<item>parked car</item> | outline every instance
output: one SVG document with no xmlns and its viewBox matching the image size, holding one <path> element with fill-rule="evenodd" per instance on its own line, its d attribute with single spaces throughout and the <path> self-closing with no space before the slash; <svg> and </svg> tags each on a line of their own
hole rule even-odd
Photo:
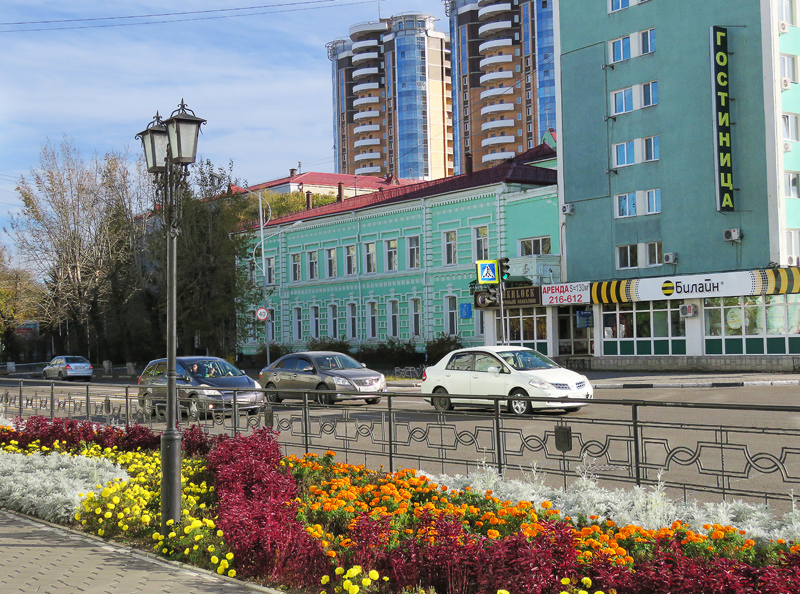
<svg viewBox="0 0 800 594">
<path fill-rule="evenodd" d="M 564 368 L 535 350 L 514 346 L 485 346 L 460 349 L 451 352 L 434 365 L 427 368 L 423 374 L 421 392 L 433 396 L 425 399 L 439 411 L 451 410 L 455 404 L 484 405 L 493 405 L 493 400 L 479 397 L 492 396 L 508 396 L 506 403 L 508 413 L 519 415 L 530 413 L 534 409 L 561 409 L 570 412 L 587 405 L 593 397 L 593 387 L 585 376 Z M 554 399 L 549 401 L 533 401 L 525 397 L 546 397 Z M 467 399 L 451 399 L 448 394 L 473 396 Z"/>
<path fill-rule="evenodd" d="M 376 395 L 387 390 L 384 374 L 369 369 L 346 354 L 328 351 L 310 351 L 287 354 L 261 370 L 259 379 L 267 391 L 267 399 L 273 402 L 279 402 L 283 399 L 294 398 L 303 398 L 304 393 L 313 392 L 316 400 L 321 404 L 332 404 L 338 400 L 363 399 L 368 404 L 378 404 L 382 398 Z"/>
<path fill-rule="evenodd" d="M 223 359 L 215 357 L 177 357 L 176 362 L 178 396 L 181 406 L 186 406 L 193 417 L 199 412 L 213 412 L 219 410 L 231 410 L 233 406 L 235 388 L 237 409 L 251 411 L 259 409 L 264 404 L 264 396 L 259 383 L 251 378 L 243 371 Z M 138 381 L 138 401 L 148 414 L 157 406 L 165 407 L 167 386 L 167 359 L 159 359 L 149 362 Z"/>
<path fill-rule="evenodd" d="M 52 359 L 47 366 L 44 367 L 42 374 L 42 379 L 56 379 L 61 381 L 68 380 L 78 380 L 91 381 L 93 374 L 93 367 L 89 360 L 80 356 L 57 356 Z"/>
</svg>

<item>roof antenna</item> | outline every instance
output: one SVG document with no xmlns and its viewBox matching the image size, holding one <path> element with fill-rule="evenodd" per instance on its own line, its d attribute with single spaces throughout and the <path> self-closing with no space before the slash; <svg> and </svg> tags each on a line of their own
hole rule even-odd
<svg viewBox="0 0 800 594">
<path fill-rule="evenodd" d="M 378 16 L 379 21 L 381 18 L 381 0 L 377 0 Z"/>
<path fill-rule="evenodd" d="M 298 173 L 302 173 L 301 165 L 301 161 L 298 161 Z"/>
</svg>

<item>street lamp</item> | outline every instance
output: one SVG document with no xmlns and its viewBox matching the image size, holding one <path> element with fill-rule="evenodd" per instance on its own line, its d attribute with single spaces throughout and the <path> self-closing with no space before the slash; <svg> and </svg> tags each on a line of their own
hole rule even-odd
<svg viewBox="0 0 800 594">
<path fill-rule="evenodd" d="M 166 523 L 170 520 L 177 524 L 181 515 L 181 435 L 177 428 L 176 315 L 176 252 L 181 214 L 181 196 L 188 173 L 188 166 L 195 162 L 200 126 L 206 122 L 186 106 L 182 99 L 178 107 L 167 120 L 162 120 L 157 111 L 155 118 L 136 138 L 142 140 L 148 172 L 155 174 L 156 206 L 160 207 L 162 219 L 167 225 L 167 407 L 166 428 L 161 437 L 162 484 L 161 489 L 162 533 L 166 536 L 170 530 Z"/>
</svg>

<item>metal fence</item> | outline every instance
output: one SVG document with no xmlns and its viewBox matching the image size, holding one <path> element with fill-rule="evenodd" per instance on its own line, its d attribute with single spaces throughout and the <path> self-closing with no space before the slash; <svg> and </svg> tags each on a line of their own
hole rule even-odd
<svg viewBox="0 0 800 594">
<path fill-rule="evenodd" d="M 368 406 L 361 401 L 328 405 L 318 404 L 316 392 L 298 392 L 295 399 L 265 404 L 253 410 L 241 410 L 235 399 L 225 411 L 206 411 L 193 399 L 180 397 L 180 425 L 199 423 L 207 432 L 235 434 L 270 425 L 279 431 L 285 454 L 336 452 L 338 460 L 391 471 L 409 467 L 432 473 L 466 474 L 482 465 L 494 466 L 508 478 L 520 478 L 534 470 L 555 486 L 567 486 L 583 473 L 589 473 L 605 486 L 664 486 L 670 496 L 697 499 L 741 499 L 772 504 L 791 501 L 793 489 L 800 485 L 800 407 L 705 403 L 654 402 L 637 400 L 596 400 L 579 413 L 565 414 L 549 411 L 520 417 L 505 412 L 505 399 L 493 398 L 493 408 L 459 407 L 454 411 L 437 412 L 418 394 L 381 393 L 382 403 Z M 35 416 L 65 417 L 121 426 L 137 423 L 163 430 L 165 419 L 164 405 L 141 406 L 136 386 L 101 384 L 74 385 L 62 382 L 0 380 L 0 415 L 6 418 Z M 448 395 L 458 407 L 459 396 Z"/>
</svg>

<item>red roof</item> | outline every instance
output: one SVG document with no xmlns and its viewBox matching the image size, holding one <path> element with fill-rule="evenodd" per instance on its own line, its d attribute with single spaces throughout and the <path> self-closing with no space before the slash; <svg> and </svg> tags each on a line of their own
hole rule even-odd
<svg viewBox="0 0 800 594">
<path fill-rule="evenodd" d="M 247 190 L 256 191 L 292 183 L 300 183 L 312 185 L 337 187 L 340 182 L 346 187 L 355 187 L 374 190 L 418 184 L 418 180 L 398 179 L 388 182 L 384 178 L 373 176 L 360 176 L 345 174 L 307 172 L 270 181 L 248 187 Z M 245 191 L 233 185 L 232 188 Z"/>
</svg>

